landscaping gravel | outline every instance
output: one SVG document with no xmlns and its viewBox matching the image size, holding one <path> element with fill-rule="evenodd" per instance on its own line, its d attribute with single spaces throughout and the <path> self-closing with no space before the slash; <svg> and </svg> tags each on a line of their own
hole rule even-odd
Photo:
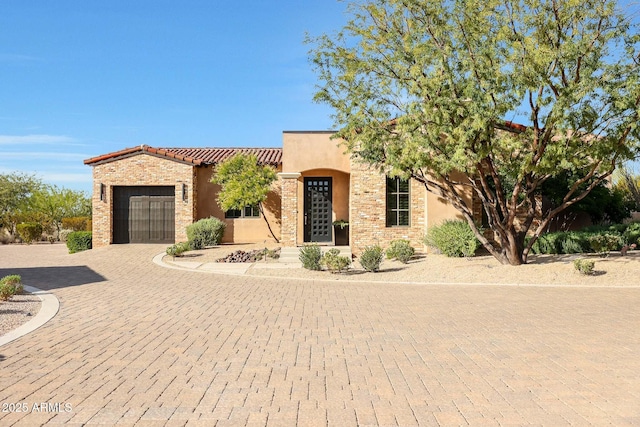
<svg viewBox="0 0 640 427">
<path fill-rule="evenodd" d="M 32 319 L 39 312 L 41 305 L 41 301 L 39 297 L 32 294 L 27 293 L 19 295 L 14 295 L 10 300 L 0 302 L 0 336 L 2 336 Z"/>
</svg>

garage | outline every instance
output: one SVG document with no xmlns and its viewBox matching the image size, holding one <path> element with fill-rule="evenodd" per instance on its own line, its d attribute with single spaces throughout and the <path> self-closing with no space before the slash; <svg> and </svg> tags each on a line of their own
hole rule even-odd
<svg viewBox="0 0 640 427">
<path fill-rule="evenodd" d="M 175 235 L 175 186 L 113 186 L 113 243 L 121 244 L 128 243 L 174 243 Z"/>
</svg>

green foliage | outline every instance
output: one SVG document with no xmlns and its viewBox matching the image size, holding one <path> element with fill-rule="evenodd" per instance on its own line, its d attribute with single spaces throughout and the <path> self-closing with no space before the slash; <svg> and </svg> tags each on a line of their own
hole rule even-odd
<svg viewBox="0 0 640 427">
<path fill-rule="evenodd" d="M 335 273 L 340 273 L 348 269 L 351 264 L 349 257 L 340 255 L 340 249 L 333 248 L 329 250 L 321 257 L 320 264 L 326 267 L 330 272 Z"/>
<path fill-rule="evenodd" d="M 476 251 L 480 247 L 480 243 L 475 234 L 467 222 L 462 220 L 446 220 L 438 225 L 430 227 L 425 238 L 425 243 L 429 246 L 437 249 L 442 253 L 449 257 L 465 257 L 474 256 Z"/>
<path fill-rule="evenodd" d="M 301 247 L 299 258 L 302 263 L 303 268 L 310 270 L 320 270 L 321 266 L 320 262 L 322 255 L 320 247 L 316 244 L 312 244 L 306 245 L 302 248 Z"/>
<path fill-rule="evenodd" d="M 378 272 L 384 257 L 384 251 L 380 246 L 376 245 L 374 246 L 367 246 L 364 250 L 360 256 L 359 260 L 361 265 L 366 271 L 373 272 Z"/>
<path fill-rule="evenodd" d="M 33 222 L 26 223 L 21 223 L 17 225 L 17 231 L 19 235 L 23 242 L 30 244 L 34 241 L 39 241 L 41 237 L 43 232 L 43 228 L 41 224 Z"/>
<path fill-rule="evenodd" d="M 71 254 L 87 250 L 92 248 L 92 232 L 86 231 L 76 231 L 68 234 L 66 244 L 70 254 Z"/>
<path fill-rule="evenodd" d="M 42 186 L 42 182 L 34 176 L 25 174 L 15 173 L 9 174 L 0 174 L 0 228 L 6 228 L 10 234 L 14 235 L 16 224 L 20 222 L 28 221 L 32 203 L 32 194 Z"/>
<path fill-rule="evenodd" d="M 189 242 L 180 242 L 170 246 L 166 249 L 166 254 L 175 258 L 176 257 L 181 257 L 183 254 L 191 249 L 191 246 Z"/>
<path fill-rule="evenodd" d="M 195 250 L 201 249 L 207 246 L 214 246 L 220 244 L 226 227 L 226 224 L 222 221 L 214 217 L 210 217 L 208 218 L 202 219 L 192 224 L 187 227 L 187 235 L 191 248 Z"/>
<path fill-rule="evenodd" d="M 594 224 L 598 224 L 604 222 L 610 222 L 619 223 L 630 216 L 631 211 L 635 204 L 631 199 L 627 197 L 625 191 L 619 188 L 610 188 L 607 182 L 601 182 L 593 188 L 586 197 L 574 204 L 565 211 L 570 212 L 586 212 Z M 584 178 L 584 173 L 575 173 L 571 171 L 564 171 L 550 178 L 541 186 L 540 193 L 550 200 L 554 207 L 561 205 L 564 197 L 573 185 L 580 179 Z M 591 181 L 587 180 L 577 188 L 583 192 Z"/>
<path fill-rule="evenodd" d="M 593 260 L 583 259 L 576 259 L 573 264 L 576 271 L 577 271 L 581 274 L 586 275 L 591 275 L 594 273 L 594 269 L 595 263 Z"/>
<path fill-rule="evenodd" d="M 395 259 L 405 264 L 408 262 L 415 253 L 415 249 L 411 246 L 408 240 L 399 239 L 391 242 L 389 247 L 386 251 L 386 257 L 389 259 Z"/>
<path fill-rule="evenodd" d="M 44 224 L 47 229 L 51 229 L 56 231 L 58 238 L 62 227 L 63 219 L 74 217 L 89 217 L 91 214 L 91 199 L 83 192 L 58 187 L 54 185 L 45 185 L 33 194 L 33 214 Z"/>
<path fill-rule="evenodd" d="M 640 142 L 638 99 L 640 79 L 636 63 L 640 44 L 632 19 L 619 14 L 614 0 L 591 0 L 557 3 L 541 0 L 507 2 L 465 1 L 426 2 L 421 0 L 367 0 L 350 5 L 350 19 L 342 30 L 308 40 L 312 45 L 310 56 L 320 82 L 314 99 L 333 108 L 336 132 L 351 154 L 393 176 L 412 177 L 455 206 L 468 221 L 474 217 L 473 199 L 482 200 L 496 243 L 489 242 L 477 227 L 471 226 L 478 238 L 491 253 L 503 263 L 519 264 L 526 261 L 523 243 L 539 205 L 536 197 L 545 181 L 565 171 L 588 180 L 566 189 L 556 210 L 544 211 L 540 224 L 532 233 L 539 235 L 553 216 L 582 199 L 591 189 L 609 177 L 618 162 L 635 158 Z M 526 127 L 505 122 L 513 117 L 527 117 Z M 474 178 L 461 181 L 459 172 Z M 528 218 L 515 219 L 517 211 Z"/>
<path fill-rule="evenodd" d="M 17 294 L 21 294 L 24 290 L 23 286 L 21 282 L 21 277 L 18 275 L 9 275 L 11 276 L 6 276 L 0 279 L 0 301 L 5 301 L 9 299 L 13 296 Z"/>
<path fill-rule="evenodd" d="M 257 205 L 274 239 L 278 242 L 278 238 L 274 234 L 263 210 L 263 205 L 266 200 L 272 185 L 277 179 L 276 169 L 268 165 L 260 165 L 256 155 L 239 153 L 219 163 L 216 167 L 216 171 L 211 181 L 222 186 L 217 195 L 217 202 L 223 211 L 240 210 L 247 206 Z"/>
<path fill-rule="evenodd" d="M 91 218 L 86 216 L 80 217 L 73 217 L 63 218 L 61 222 L 62 226 L 62 229 L 77 231 L 91 231 L 90 228 Z"/>
<path fill-rule="evenodd" d="M 607 256 L 611 251 L 620 249 L 622 245 L 622 240 L 620 235 L 607 233 L 605 234 L 597 234 L 589 237 L 589 242 L 592 250 L 602 256 Z"/>
</svg>

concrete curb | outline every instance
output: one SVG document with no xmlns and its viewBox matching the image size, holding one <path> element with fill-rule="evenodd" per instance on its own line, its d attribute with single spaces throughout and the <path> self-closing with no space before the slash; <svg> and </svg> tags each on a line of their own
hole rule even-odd
<svg viewBox="0 0 640 427">
<path fill-rule="evenodd" d="M 530 287 L 575 289 L 584 288 L 621 289 L 638 289 L 640 286 L 600 285 L 579 285 L 563 283 L 554 284 L 500 283 L 470 282 L 444 282 L 400 281 L 374 281 L 347 279 L 342 278 L 338 279 L 326 279 L 295 277 L 289 277 L 265 276 L 248 273 L 243 273 L 235 271 L 228 271 L 196 269 L 166 263 L 161 259 L 166 255 L 164 252 L 157 255 L 153 258 L 153 262 L 161 267 L 178 270 L 212 274 L 249 277 L 261 279 L 281 279 L 329 283 L 371 284 L 386 285 L 433 286 L 484 286 L 507 287 Z"/>
<path fill-rule="evenodd" d="M 60 304 L 59 301 L 55 295 L 47 291 L 41 290 L 37 288 L 29 286 L 24 286 L 24 289 L 28 292 L 38 296 L 42 302 L 41 307 L 36 316 L 26 323 L 0 337 L 0 346 L 7 344 L 27 334 L 36 330 L 47 323 L 49 321 L 58 313 Z"/>
</svg>

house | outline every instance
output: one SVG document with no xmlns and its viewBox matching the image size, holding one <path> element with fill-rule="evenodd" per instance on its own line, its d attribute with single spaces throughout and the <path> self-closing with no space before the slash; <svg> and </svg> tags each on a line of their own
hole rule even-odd
<svg viewBox="0 0 640 427">
<path fill-rule="evenodd" d="M 224 212 L 218 207 L 215 197 L 219 187 L 210 182 L 217 163 L 239 152 L 256 154 L 260 163 L 275 166 L 279 178 L 265 204 L 265 210 L 274 231 L 284 246 L 298 246 L 308 242 L 335 244 L 333 221 L 344 220 L 349 222 L 349 243 L 354 253 L 359 253 L 367 246 L 377 244 L 385 246 L 393 239 L 409 239 L 414 246 L 421 246 L 427 227 L 448 218 L 459 217 L 457 210 L 434 194 L 427 192 L 422 184 L 414 180 L 404 181 L 398 178 L 389 178 L 377 170 L 350 157 L 330 131 L 284 131 L 282 148 L 155 148 L 144 145 L 126 149 L 85 160 L 85 164 L 93 166 L 93 247 L 117 243 L 153 242 L 170 243 L 186 240 L 186 226 L 199 219 L 214 216 L 228 224 L 222 242 L 260 242 L 269 238 L 268 227 L 255 208 L 247 207 L 241 211 Z"/>
</svg>

